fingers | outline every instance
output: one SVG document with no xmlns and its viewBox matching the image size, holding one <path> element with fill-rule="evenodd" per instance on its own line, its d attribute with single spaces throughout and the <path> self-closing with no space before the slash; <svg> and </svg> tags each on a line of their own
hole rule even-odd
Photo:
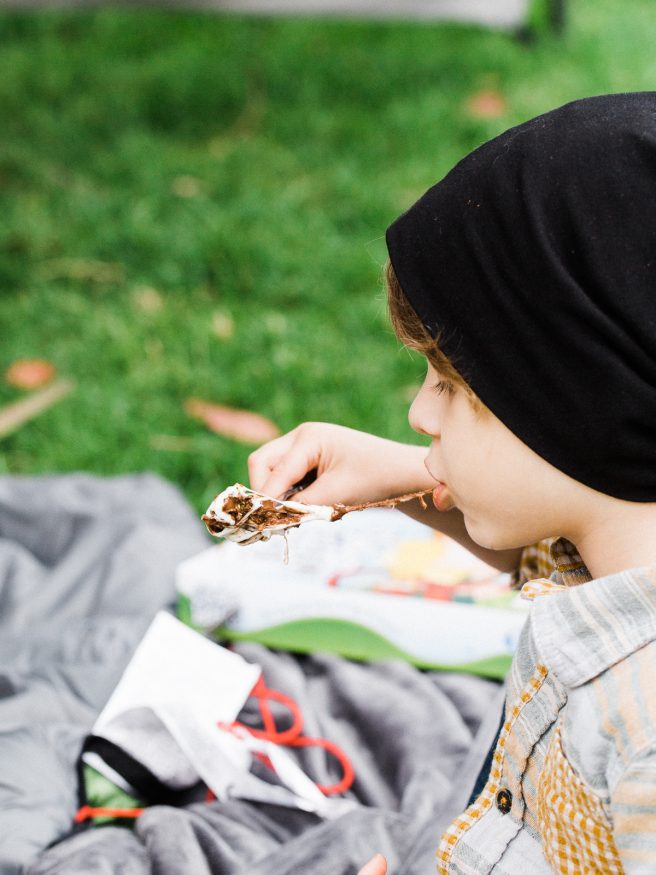
<svg viewBox="0 0 656 875">
<path fill-rule="evenodd" d="M 249 479 L 250 485 L 254 490 L 262 492 L 265 484 L 280 461 L 292 445 L 294 432 L 291 432 L 269 442 L 251 454 L 248 459 Z"/>
<path fill-rule="evenodd" d="M 282 459 L 273 469 L 260 491 L 267 495 L 278 498 L 286 493 L 302 480 L 309 471 L 316 467 L 316 462 L 311 458 L 300 456 L 293 456 Z M 296 498 L 306 503 L 311 503 L 311 499 L 306 497 L 306 493 L 303 491 L 297 495 L 290 496 L 292 500 Z"/>
<path fill-rule="evenodd" d="M 255 490 L 274 497 L 281 496 L 318 466 L 321 453 L 320 442 L 308 436 L 308 428 L 299 427 L 291 432 L 266 444 L 249 457 L 249 474 L 251 486 Z"/>
<path fill-rule="evenodd" d="M 359 871 L 358 875 L 386 875 L 387 871 L 387 863 L 382 854 L 377 854 Z"/>
</svg>

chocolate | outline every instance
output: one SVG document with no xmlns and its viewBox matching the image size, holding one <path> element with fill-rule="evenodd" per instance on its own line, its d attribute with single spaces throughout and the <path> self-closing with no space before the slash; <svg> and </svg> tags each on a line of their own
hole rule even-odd
<svg viewBox="0 0 656 875">
<path fill-rule="evenodd" d="M 288 530 L 313 520 L 336 521 L 348 513 L 374 507 L 394 507 L 400 503 L 418 499 L 425 510 L 427 506 L 424 497 L 429 492 L 425 491 L 406 494 L 398 497 L 355 505 L 337 504 L 329 506 L 304 504 L 289 500 L 280 500 L 264 495 L 237 483 L 217 495 L 202 518 L 210 534 L 246 545 L 259 540 L 267 540 L 274 534 L 285 535 Z"/>
</svg>

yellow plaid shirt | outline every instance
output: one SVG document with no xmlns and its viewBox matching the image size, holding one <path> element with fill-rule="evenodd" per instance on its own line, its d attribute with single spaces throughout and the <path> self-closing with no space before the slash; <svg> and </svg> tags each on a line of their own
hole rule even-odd
<svg viewBox="0 0 656 875">
<path fill-rule="evenodd" d="M 626 873 L 630 875 L 656 875 L 656 567 L 640 568 L 593 580 L 575 548 L 567 540 L 555 538 L 525 550 L 514 583 L 533 604 L 508 676 L 505 720 L 496 747 L 488 782 L 479 797 L 445 832 L 437 852 L 438 872 L 459 875 L 546 875 L 553 872 L 574 875 Z"/>
</svg>

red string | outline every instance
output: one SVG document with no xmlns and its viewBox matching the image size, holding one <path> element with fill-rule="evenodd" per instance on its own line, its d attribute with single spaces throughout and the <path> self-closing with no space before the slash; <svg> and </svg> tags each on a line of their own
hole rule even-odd
<svg viewBox="0 0 656 875">
<path fill-rule="evenodd" d="M 340 747 L 327 739 L 302 736 L 303 724 L 303 716 L 297 703 L 290 697 L 279 691 L 267 687 L 261 675 L 251 693 L 258 701 L 264 729 L 253 728 L 236 721 L 231 725 L 248 731 L 254 737 L 284 746 L 295 747 L 320 747 L 336 758 L 342 767 L 343 775 L 340 781 L 331 785 L 317 784 L 320 791 L 327 796 L 343 793 L 351 787 L 355 778 L 354 769 L 348 757 Z M 78 810 L 74 818 L 76 824 L 95 817 L 136 818 L 146 809 L 142 808 L 124 808 L 96 807 L 85 805 Z M 286 707 L 292 715 L 292 725 L 283 731 L 278 729 L 268 701 L 274 701 Z M 216 798 L 212 791 L 207 791 L 206 802 L 212 801 Z M 266 756 L 261 755 L 256 758 L 268 765 Z"/>
<path fill-rule="evenodd" d="M 332 785 L 317 785 L 324 795 L 336 795 L 344 792 L 352 786 L 355 776 L 353 767 L 348 757 L 340 747 L 327 739 L 302 736 L 303 718 L 298 704 L 290 697 L 279 691 L 267 687 L 261 676 L 250 694 L 258 699 L 264 730 L 249 727 L 236 721 L 234 725 L 243 728 L 255 737 L 288 747 L 306 747 L 315 746 L 320 747 L 335 757 L 342 767 L 343 775 L 340 781 Z M 285 730 L 279 731 L 267 700 L 276 701 L 289 709 L 293 718 L 292 726 Z"/>
<path fill-rule="evenodd" d="M 343 770 L 343 776 L 341 780 L 335 784 L 329 785 L 317 784 L 318 789 L 325 795 L 329 796 L 343 793 L 351 787 L 355 779 L 355 775 L 353 767 L 349 759 L 342 749 L 334 743 L 326 739 L 321 738 L 303 737 L 299 737 L 293 742 L 291 746 L 300 747 L 317 746 L 324 749 L 338 760 Z"/>
<path fill-rule="evenodd" d="M 73 820 L 76 824 L 95 817 L 128 818 L 136 818 L 142 814 L 145 808 L 124 808 L 102 807 L 95 807 L 84 804 L 76 813 Z"/>
<path fill-rule="evenodd" d="M 303 729 L 303 718 L 299 707 L 293 699 L 279 691 L 267 688 L 261 676 L 250 694 L 258 699 L 264 729 L 262 730 L 247 726 L 236 721 L 233 725 L 244 728 L 255 737 L 285 746 L 291 746 L 300 735 Z M 278 730 L 271 710 L 267 700 L 276 701 L 289 709 L 293 719 L 291 727 L 285 730 Z"/>
</svg>

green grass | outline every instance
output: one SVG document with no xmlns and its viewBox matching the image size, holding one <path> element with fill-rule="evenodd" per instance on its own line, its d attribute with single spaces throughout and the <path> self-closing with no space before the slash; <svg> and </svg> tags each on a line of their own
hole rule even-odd
<svg viewBox="0 0 656 875">
<path fill-rule="evenodd" d="M 332 420 L 400 439 L 411 438 L 406 419 L 408 397 L 421 372 L 421 363 L 400 350 L 386 324 L 380 279 L 386 225 L 467 151 L 509 126 L 576 97 L 612 91 L 650 89 L 656 82 L 656 22 L 652 0 L 578 0 L 573 6 L 568 35 L 562 40 L 547 36 L 529 47 L 502 33 L 440 24 L 273 20 L 193 14 L 121 11 L 0 13 L 0 284 L 1 370 L 17 358 L 44 357 L 78 382 L 75 394 L 1 443 L 0 471 L 26 473 L 84 469 L 104 474 L 151 469 L 179 483 L 199 509 L 223 484 L 246 477 L 247 447 L 208 433 L 184 414 L 183 401 L 191 395 L 260 411 L 286 430 L 304 419 Z M 509 101 L 507 115 L 494 121 L 472 119 L 465 108 L 468 95 L 480 88 L 499 88 Z M 152 449 L 151 437 L 164 434 L 190 438 L 184 451 Z M 157 289 L 163 306 L 149 313 L 137 304 L 142 287 Z M 234 336 L 221 340 L 212 328 L 216 312 L 234 321 Z M 2 384 L 0 404 L 19 398 L 22 393 Z"/>
</svg>

